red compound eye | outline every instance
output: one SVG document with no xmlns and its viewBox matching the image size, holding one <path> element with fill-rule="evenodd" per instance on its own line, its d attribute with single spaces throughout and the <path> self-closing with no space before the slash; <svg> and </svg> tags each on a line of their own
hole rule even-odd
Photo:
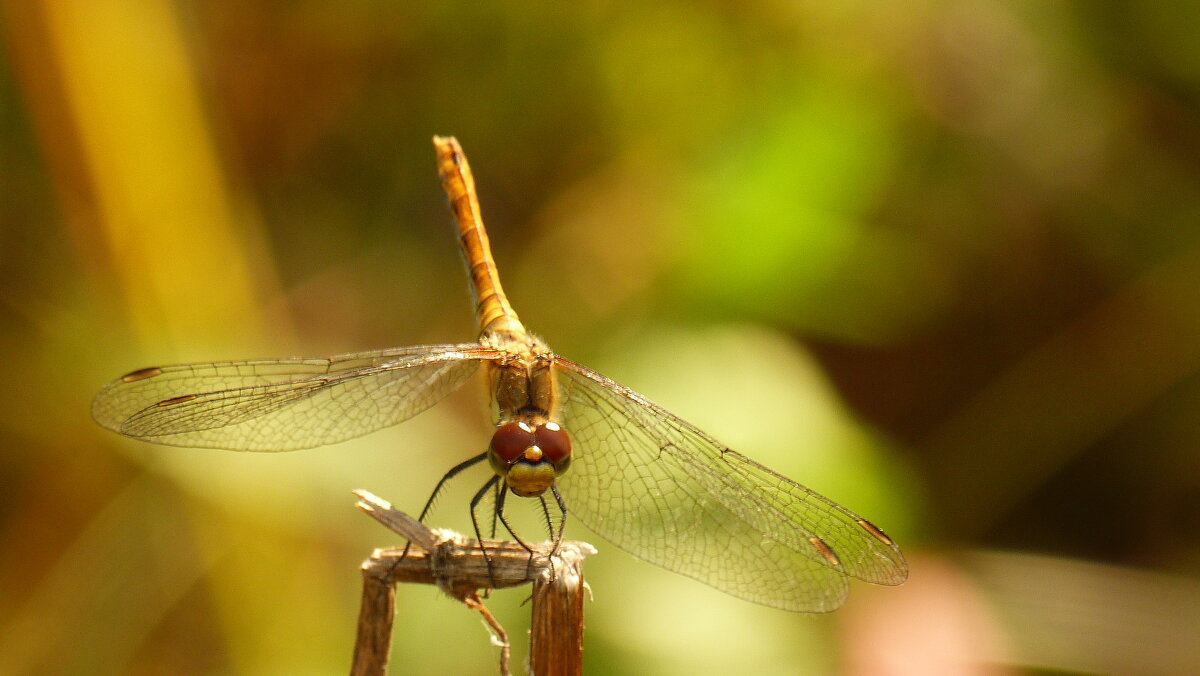
<svg viewBox="0 0 1200 676">
<path fill-rule="evenodd" d="M 547 459 L 556 464 L 569 457 L 571 450 L 571 442 L 567 432 L 556 423 L 551 422 L 535 430 L 534 435 L 537 445 Z"/>
<path fill-rule="evenodd" d="M 513 462 L 523 454 L 527 448 L 535 444 L 534 435 L 517 423 L 507 423 L 497 428 L 494 433 L 490 445 L 491 451 L 507 462 Z"/>
</svg>

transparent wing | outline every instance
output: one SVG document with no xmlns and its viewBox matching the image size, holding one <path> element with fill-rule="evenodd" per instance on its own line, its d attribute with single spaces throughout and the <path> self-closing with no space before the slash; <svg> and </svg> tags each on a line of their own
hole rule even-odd
<svg viewBox="0 0 1200 676">
<path fill-rule="evenodd" d="M 319 359 L 297 358 L 176 365 L 140 369 L 110 383 L 93 399 L 92 415 L 102 426 L 130 437 L 162 444 L 250 451 L 286 451 L 339 442 L 402 421 L 426 409 L 459 387 L 475 371 L 480 361 L 496 358 L 495 351 L 473 343 L 456 345 L 429 345 L 348 354 Z"/>
<path fill-rule="evenodd" d="M 896 585 L 907 579 L 907 565 L 898 547 L 879 529 L 846 508 L 724 446 L 695 427 L 629 389 L 578 364 L 556 357 L 560 378 L 568 394 L 564 422 L 573 439 L 572 465 L 558 481 L 569 511 L 602 536 L 633 555 L 750 601 L 793 611 L 825 612 L 840 607 L 848 590 L 847 575 L 877 584 Z"/>
</svg>

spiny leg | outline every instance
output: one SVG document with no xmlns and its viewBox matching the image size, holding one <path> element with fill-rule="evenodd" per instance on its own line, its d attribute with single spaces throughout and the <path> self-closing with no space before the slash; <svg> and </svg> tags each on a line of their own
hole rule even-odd
<svg viewBox="0 0 1200 676">
<path fill-rule="evenodd" d="M 553 556 L 558 552 L 558 545 L 561 538 L 561 526 L 559 530 L 559 536 L 556 537 L 554 524 L 547 503 L 543 494 L 537 496 L 540 505 L 547 529 L 548 534 L 552 539 L 554 546 L 550 554 L 549 561 L 551 565 L 550 575 L 552 583 L 555 578 L 555 572 L 553 567 L 554 561 Z M 527 567 L 527 572 L 532 569 L 534 562 L 534 557 L 531 551 Z"/>
<path fill-rule="evenodd" d="M 565 503 L 557 487 L 552 484 L 551 489 L 560 512 L 561 516 L 556 532 L 544 495 L 538 496 L 553 544 L 549 557 L 551 581 L 555 580 L 556 572 L 554 567 L 555 558 L 561 547 L 568 511 Z M 531 554 L 531 566 L 533 558 Z"/>
<path fill-rule="evenodd" d="M 489 537 L 492 538 L 496 538 L 498 530 L 498 516 L 497 518 L 498 511 L 495 507 L 500 502 L 500 493 L 503 487 L 502 482 L 497 481 L 494 485 L 492 498 L 493 502 L 493 506 Z"/>
<path fill-rule="evenodd" d="M 548 535 L 553 539 L 555 532 L 555 530 L 552 518 L 549 512 L 549 509 L 543 493 L 537 497 L 547 529 Z"/>
<path fill-rule="evenodd" d="M 503 508 L 505 499 L 508 493 L 507 486 L 503 486 L 497 500 L 497 507 L 495 512 L 499 519 L 506 529 L 516 542 L 529 552 L 529 557 L 527 563 L 527 574 L 531 571 L 534 565 L 537 552 L 517 534 L 505 516 Z M 542 502 L 544 508 L 544 500 L 539 496 Z"/>
<path fill-rule="evenodd" d="M 556 485 L 552 485 L 550 489 L 560 510 L 561 518 L 559 522 L 557 533 L 551 532 L 554 544 L 552 553 L 557 554 L 561 545 L 564 533 L 568 513 L 568 509 L 562 496 Z M 543 508 L 545 509 L 544 499 L 543 501 Z M 547 511 L 547 517 L 549 520 L 548 509 Z"/>
<path fill-rule="evenodd" d="M 484 495 L 495 486 L 500 479 L 499 475 L 493 474 L 483 486 L 474 495 L 470 503 L 470 511 L 473 528 L 487 567 L 489 581 L 492 587 L 495 587 L 494 571 L 491 559 L 484 545 L 483 538 L 480 531 L 478 520 L 477 509 Z M 502 508 L 504 495 L 506 491 L 506 487 L 501 487 L 499 495 L 494 504 L 493 515 L 498 514 Z"/>
<path fill-rule="evenodd" d="M 418 520 L 423 523 L 441 491 L 450 480 L 466 469 L 486 459 L 488 453 L 484 452 L 468 459 L 456 465 L 446 472 L 438 482 L 421 510 Z M 392 569 L 406 558 L 413 543 L 407 542 L 400 558 L 392 565 Z"/>
<path fill-rule="evenodd" d="M 507 486 L 501 489 L 497 500 L 495 513 L 505 528 L 515 541 L 532 554 L 534 551 L 531 546 L 522 539 L 514 530 L 504 513 L 504 506 L 506 497 L 508 493 Z"/>
<path fill-rule="evenodd" d="M 503 508 L 506 497 L 508 493 L 506 485 L 501 490 L 497 498 L 496 508 L 494 513 L 499 519 L 506 529 L 516 542 L 529 552 L 527 563 L 526 575 L 528 576 L 534 565 L 535 553 L 531 545 L 525 542 L 514 530 L 504 514 Z"/>
<path fill-rule="evenodd" d="M 486 459 L 488 454 L 485 452 L 470 458 L 456 465 L 444 474 L 442 478 L 439 480 L 420 513 L 419 520 L 423 523 L 434 503 L 436 499 L 447 482 L 463 471 Z"/>
</svg>

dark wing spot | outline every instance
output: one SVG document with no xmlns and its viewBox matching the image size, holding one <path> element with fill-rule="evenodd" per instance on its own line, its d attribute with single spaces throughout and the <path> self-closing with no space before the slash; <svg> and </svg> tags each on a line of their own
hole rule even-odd
<svg viewBox="0 0 1200 676">
<path fill-rule="evenodd" d="M 198 394 L 188 394 L 170 398 L 157 403 L 157 406 L 164 407 L 175 405 L 190 401 L 198 397 Z"/>
<path fill-rule="evenodd" d="M 892 539 L 876 526 L 870 522 L 864 519 L 858 519 L 857 523 L 874 537 L 886 545 L 890 546 L 894 545 Z"/>
<path fill-rule="evenodd" d="M 147 368 L 139 369 L 122 376 L 121 381 L 127 383 L 144 379 L 159 375 L 162 373 L 162 369 L 158 367 L 149 367 Z"/>
<path fill-rule="evenodd" d="M 819 537 L 813 536 L 807 539 L 820 554 L 828 561 L 830 565 L 836 567 L 840 566 L 840 560 L 830 546 Z"/>
</svg>

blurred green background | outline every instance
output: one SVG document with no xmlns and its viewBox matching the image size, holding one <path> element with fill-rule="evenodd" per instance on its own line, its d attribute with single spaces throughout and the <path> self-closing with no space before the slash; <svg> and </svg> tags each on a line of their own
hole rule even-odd
<svg viewBox="0 0 1200 676">
<path fill-rule="evenodd" d="M 344 674 L 350 662 L 363 557 L 396 538 L 354 510 L 350 489 L 367 488 L 414 512 L 445 469 L 483 448 L 489 428 L 476 387 L 403 425 L 340 445 L 280 455 L 161 448 L 119 438 L 89 421 L 89 399 L 109 379 L 145 364 L 341 352 L 475 337 L 463 272 L 432 159 L 431 134 L 457 134 L 472 161 L 506 289 L 525 322 L 560 352 L 638 389 L 731 445 L 872 518 L 901 543 L 913 568 L 908 585 L 888 590 L 855 583 L 847 607 L 829 616 L 798 616 L 752 605 L 634 560 L 576 525 L 567 535 L 593 541 L 584 665 L 590 674 L 1197 673 L 1200 621 L 1200 48 L 1197 3 L 764 2 L 571 3 L 214 2 L 4 0 L 0 81 L 0 355 L 0 673 Z M 429 588 L 400 588 L 393 673 L 494 673 L 496 654 L 477 616 Z M 490 599 L 523 661 L 528 612 L 520 589 Z M 464 529 L 469 480 L 443 500 L 434 524 Z"/>
</svg>

